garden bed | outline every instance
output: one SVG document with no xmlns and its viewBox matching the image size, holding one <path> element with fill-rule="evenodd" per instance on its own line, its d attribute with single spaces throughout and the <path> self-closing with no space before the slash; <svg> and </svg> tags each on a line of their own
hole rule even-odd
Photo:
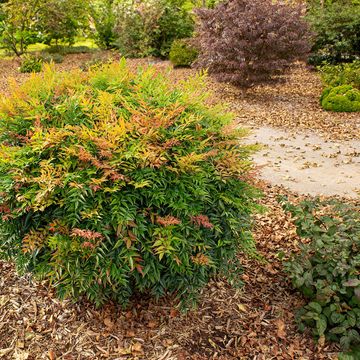
<svg viewBox="0 0 360 360">
<path fill-rule="evenodd" d="M 256 216 L 255 237 L 262 260 L 250 260 L 243 262 L 244 272 L 242 279 L 245 285 L 241 291 L 234 289 L 221 279 L 213 280 L 202 293 L 198 308 L 184 314 L 179 313 L 172 298 L 164 299 L 158 302 L 150 299 L 133 299 L 130 309 L 124 310 L 111 303 L 99 310 L 85 302 L 73 305 L 70 301 L 60 302 L 45 283 L 33 282 L 29 276 L 18 277 L 11 264 L 0 261 L 0 358 L 9 359 L 160 359 L 208 359 L 212 357 L 223 359 L 301 359 L 335 359 L 337 351 L 336 345 L 316 344 L 309 333 L 299 334 L 294 319 L 294 309 L 302 305 L 302 298 L 292 290 L 282 271 L 280 257 L 297 248 L 299 241 L 289 216 L 285 214 L 275 199 L 279 193 L 289 194 L 295 201 L 298 197 L 279 187 L 261 182 L 257 184 L 264 189 L 265 195 L 261 202 L 270 210 Z M 237 113 L 239 123 L 255 127 L 265 125 L 283 128 L 313 130 L 330 139 L 359 139 L 359 114 L 336 114 L 323 111 L 318 103 L 321 86 L 318 76 L 299 64 L 288 78 L 288 83 L 274 86 L 257 87 L 244 94 L 232 87 L 215 83 L 209 80 L 209 88 L 215 90 L 215 98 L 229 102 L 229 107 Z M 0 60 L 0 91 L 6 95 L 8 88 L 6 78 L 11 76 L 21 81 L 30 75 L 20 74 L 16 68 L 20 65 L 14 60 Z M 68 55 L 62 64 L 55 66 L 65 71 L 83 64 L 92 59 L 92 54 Z M 146 60 L 128 60 L 131 66 L 153 63 L 163 72 L 169 63 Z M 180 69 L 170 73 L 176 83 L 191 74 L 194 70 Z M 102 53 L 105 59 L 110 54 Z"/>
<path fill-rule="evenodd" d="M 99 310 L 85 302 L 73 305 L 70 301 L 60 302 L 45 283 L 35 283 L 28 277 L 18 277 L 9 263 L 0 262 L 1 279 L 0 314 L 0 347 L 4 358 L 35 359 L 191 359 L 205 360 L 213 357 L 221 359 L 336 359 L 337 348 L 333 345 L 316 344 L 310 334 L 299 334 L 294 319 L 294 309 L 302 305 L 302 300 L 291 288 L 283 273 L 279 255 L 296 249 L 299 241 L 289 216 L 284 213 L 276 199 L 280 193 L 286 193 L 283 189 L 260 184 L 266 195 L 261 202 L 269 208 L 267 212 L 256 216 L 255 236 L 263 261 L 252 260 L 244 262 L 244 288 L 240 291 L 231 287 L 221 279 L 213 280 L 202 293 L 199 303 L 199 307 L 185 314 L 178 313 L 171 298 L 157 302 L 149 299 L 134 299 L 129 310 L 123 310 L 111 303 Z"/>
</svg>

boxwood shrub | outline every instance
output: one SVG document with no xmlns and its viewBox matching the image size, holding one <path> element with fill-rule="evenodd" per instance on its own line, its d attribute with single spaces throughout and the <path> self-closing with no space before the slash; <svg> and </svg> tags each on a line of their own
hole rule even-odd
<svg viewBox="0 0 360 360">
<path fill-rule="evenodd" d="M 339 112 L 356 112 L 360 111 L 360 90 L 354 88 L 350 85 L 340 85 L 342 86 L 331 87 L 325 88 L 320 99 L 321 106 L 326 110 L 330 111 Z"/>
<path fill-rule="evenodd" d="M 249 156 L 254 147 L 242 145 L 239 140 L 245 133 L 232 125 L 232 116 L 223 112 L 219 107 L 209 108 L 204 105 L 203 82 L 200 75 L 174 87 L 153 67 L 133 71 L 122 61 L 84 72 L 77 70 L 67 73 L 56 73 L 48 64 L 41 75 L 34 75 L 21 86 L 13 85 L 12 94 L 0 102 L 0 191 L 1 231 L 0 246 L 2 256 L 15 259 L 20 271 L 32 271 L 37 277 L 49 279 L 61 297 L 85 296 L 98 305 L 110 299 L 125 304 L 134 292 L 157 296 L 173 292 L 182 300 L 192 300 L 213 274 L 235 275 L 240 269 L 237 258 L 238 251 L 253 251 L 250 215 L 256 207 L 254 198 L 259 194 L 248 184 Z"/>
<path fill-rule="evenodd" d="M 360 204 L 347 204 L 334 200 L 323 201 L 315 200 L 313 201 L 306 201 L 297 206 L 285 203 L 285 209 L 291 212 L 294 217 L 298 235 L 309 240 L 306 244 L 302 245 L 300 252 L 294 255 L 291 260 L 286 263 L 286 269 L 294 285 L 306 298 L 306 305 L 298 312 L 298 320 L 301 331 L 310 326 L 316 336 L 324 336 L 331 341 L 338 341 L 344 349 L 356 344 L 360 344 L 360 252 Z"/>
</svg>

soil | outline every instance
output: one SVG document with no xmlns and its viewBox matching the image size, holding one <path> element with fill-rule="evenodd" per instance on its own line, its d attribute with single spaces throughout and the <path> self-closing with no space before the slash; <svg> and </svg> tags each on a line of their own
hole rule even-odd
<svg viewBox="0 0 360 360">
<path fill-rule="evenodd" d="M 248 141 L 259 141 L 267 146 L 255 156 L 255 161 L 261 168 L 261 178 L 255 184 L 264 191 L 264 197 L 259 201 L 268 210 L 256 215 L 254 221 L 254 235 L 261 260 L 246 258 L 239 254 L 244 270 L 242 277 L 244 286 L 240 291 L 221 279 L 215 279 L 202 291 L 197 308 L 182 315 L 171 297 L 157 301 L 145 298 L 134 298 L 128 310 L 111 303 L 98 310 L 86 302 L 76 303 L 58 300 L 46 282 L 37 281 L 28 276 L 19 276 L 10 262 L 0 261 L 0 359 L 34 360 L 41 359 L 153 359 L 159 360 L 252 359 L 260 360 L 283 359 L 336 359 L 338 350 L 335 344 L 317 344 L 309 333 L 299 334 L 294 317 L 303 300 L 292 288 L 282 270 L 281 257 L 297 250 L 300 242 L 289 215 L 284 213 L 276 199 L 279 194 L 287 194 L 294 202 L 303 197 L 302 193 L 336 195 L 357 197 L 359 184 L 360 114 L 328 113 L 319 108 L 318 100 L 322 84 L 316 73 L 298 63 L 287 77 L 287 82 L 279 85 L 258 87 L 250 90 L 245 94 L 233 87 L 208 80 L 208 88 L 214 92 L 212 102 L 227 101 L 227 107 L 233 111 L 240 126 L 250 127 L 253 132 Z M 7 77 L 12 76 L 22 82 L 28 75 L 18 73 L 16 60 L 0 60 L 0 93 L 8 93 Z M 69 55 L 57 68 L 65 71 L 83 64 L 96 56 L 109 57 L 112 53 L 105 52 L 96 54 Z M 129 60 L 131 67 L 152 63 L 161 71 L 167 71 L 169 63 L 145 60 Z M 175 83 L 194 73 L 194 70 L 180 69 L 169 73 Z"/>
</svg>

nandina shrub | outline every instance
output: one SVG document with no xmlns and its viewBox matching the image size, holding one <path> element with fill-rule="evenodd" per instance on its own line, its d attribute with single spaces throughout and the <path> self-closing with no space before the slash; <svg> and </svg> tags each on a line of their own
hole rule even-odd
<svg viewBox="0 0 360 360">
<path fill-rule="evenodd" d="M 302 8 L 298 6 L 291 6 L 281 2 L 274 2 L 270 0 L 251 1 L 247 0 L 231 0 L 219 3 L 214 9 L 202 9 L 197 12 L 200 19 L 197 31 L 199 45 L 201 50 L 197 65 L 208 69 L 209 74 L 213 75 L 218 80 L 246 88 L 259 84 L 282 80 L 279 76 L 289 69 L 290 65 L 297 60 L 305 59 L 310 47 L 308 43 L 309 37 L 308 25 L 302 17 Z"/>
<path fill-rule="evenodd" d="M 189 300 L 215 274 L 234 275 L 240 270 L 236 255 L 239 250 L 254 250 L 250 232 L 250 217 L 257 192 L 248 184 L 249 154 L 253 149 L 240 143 L 244 132 L 231 125 L 232 117 L 217 108 L 207 108 L 204 103 L 202 76 L 198 76 L 173 88 L 167 79 L 151 67 L 134 72 L 122 61 L 84 72 L 77 70 L 68 73 L 56 73 L 48 65 L 41 76 L 34 75 L 21 86 L 13 85 L 11 97 L 1 99 L 0 108 L 0 188 L 1 234 L 0 247 L 2 255 L 15 259 L 21 271 L 30 270 L 39 277 L 49 279 L 61 297 L 70 296 L 77 298 L 84 295 L 98 305 L 111 298 L 124 304 L 134 292 L 158 296 L 175 292 L 179 298 Z"/>
</svg>

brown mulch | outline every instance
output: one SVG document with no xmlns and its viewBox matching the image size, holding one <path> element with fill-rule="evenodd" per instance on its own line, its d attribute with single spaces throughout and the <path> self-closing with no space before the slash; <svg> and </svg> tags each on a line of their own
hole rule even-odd
<svg viewBox="0 0 360 360">
<path fill-rule="evenodd" d="M 129 309 L 125 310 L 112 303 L 98 310 L 86 302 L 74 304 L 69 301 L 60 302 L 45 282 L 34 281 L 28 276 L 18 276 L 10 263 L 0 261 L 0 359 L 34 360 L 41 359 L 153 359 L 161 360 L 250 359 L 259 360 L 282 359 L 335 359 L 337 350 L 334 344 L 317 345 L 309 333 L 301 334 L 297 331 L 293 313 L 302 303 L 301 297 L 293 291 L 283 272 L 280 257 L 297 248 L 299 241 L 289 216 L 284 213 L 276 200 L 278 193 L 287 193 L 284 189 L 259 183 L 266 194 L 261 201 L 269 210 L 256 216 L 254 235 L 263 261 L 252 259 L 243 260 L 244 273 L 242 277 L 244 288 L 237 290 L 221 279 L 214 280 L 202 292 L 197 308 L 185 314 L 179 313 L 172 299 L 163 299 L 158 302 L 150 299 L 134 299 Z M 332 139 L 359 139 L 360 123 L 359 114 L 335 114 L 322 111 L 317 101 L 321 90 L 321 82 L 316 74 L 300 64 L 291 73 L 286 84 L 253 88 L 245 94 L 233 87 L 209 81 L 209 87 L 215 91 L 215 97 L 228 102 L 242 124 L 253 126 L 269 125 L 294 129 L 313 130 Z M 11 75 L 22 82 L 28 75 L 17 72 L 18 62 L 13 60 L 0 60 L 0 93 L 6 93 L 8 88 L 5 79 Z M 68 55 L 64 62 L 56 67 L 66 71 L 90 60 L 94 55 L 90 54 Z M 179 69 L 171 74 L 175 81 L 186 77 L 195 70 Z M 150 60 L 130 60 L 132 66 L 148 63 Z M 155 65 L 164 70 L 169 63 L 163 62 Z M 101 53 L 105 58 L 110 53 Z"/>
</svg>

